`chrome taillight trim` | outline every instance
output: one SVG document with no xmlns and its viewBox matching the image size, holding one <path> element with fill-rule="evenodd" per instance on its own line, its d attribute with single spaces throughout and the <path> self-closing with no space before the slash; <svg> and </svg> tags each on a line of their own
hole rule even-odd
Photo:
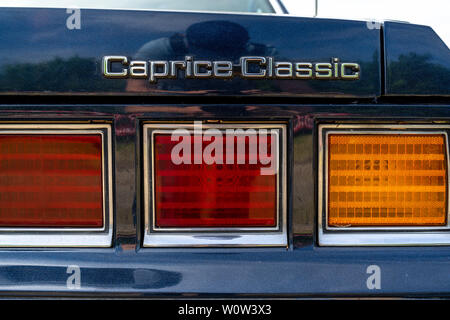
<svg viewBox="0 0 450 320">
<path fill-rule="evenodd" d="M 235 123 L 219 124 L 202 123 L 203 129 L 251 129 L 274 129 L 279 130 L 278 148 L 280 157 L 279 177 L 277 181 L 277 226 L 266 228 L 166 228 L 156 228 L 154 222 L 153 171 L 153 141 L 154 133 L 167 132 L 171 129 L 181 129 L 193 130 L 195 124 L 191 123 L 180 124 L 176 123 L 148 123 L 143 125 L 143 180 L 145 225 L 143 247 L 247 247 L 270 246 L 287 247 L 287 184 L 286 180 L 287 160 L 287 129 L 285 124 L 270 124 L 266 123 L 250 124 Z"/>
<path fill-rule="evenodd" d="M 102 166 L 103 208 L 103 226 L 100 228 L 83 228 L 79 227 L 73 228 L 69 227 L 65 228 L 59 227 L 52 228 L 48 227 L 38 228 L 40 227 L 0 227 L 0 247 L 109 247 L 112 245 L 113 223 L 112 150 L 112 130 L 110 125 L 106 124 L 39 124 L 35 123 L 7 124 L 2 123 L 0 126 L 0 135 L 7 134 L 55 134 L 59 135 L 70 134 L 97 134 L 102 136 Z"/>
<path fill-rule="evenodd" d="M 340 228 L 332 227 L 328 226 L 327 220 L 328 214 L 327 210 L 328 192 L 328 156 L 327 143 L 329 134 L 396 134 L 400 133 L 407 134 L 443 134 L 445 138 L 447 168 L 447 183 L 449 184 L 449 173 L 450 167 L 448 133 L 450 130 L 450 125 L 388 124 L 319 124 L 318 129 L 318 212 L 317 217 L 318 225 L 318 241 L 320 246 L 414 246 L 437 245 L 450 245 L 450 209 L 449 205 L 450 201 L 447 202 L 447 226 L 425 227 L 416 227 L 412 226 L 398 227 L 362 227 Z M 447 200 L 450 195 L 450 187 L 447 185 Z"/>
</svg>

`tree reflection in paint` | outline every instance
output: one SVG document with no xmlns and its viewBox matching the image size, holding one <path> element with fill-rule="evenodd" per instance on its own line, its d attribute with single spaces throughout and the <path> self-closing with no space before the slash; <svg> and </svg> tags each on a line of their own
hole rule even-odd
<svg viewBox="0 0 450 320">
<path fill-rule="evenodd" d="M 428 54 L 426 55 L 420 55 L 413 53 L 399 55 L 398 61 L 390 63 L 387 76 L 389 92 L 397 94 L 449 94 L 450 82 L 450 70 L 439 64 L 430 62 L 432 56 Z"/>
</svg>

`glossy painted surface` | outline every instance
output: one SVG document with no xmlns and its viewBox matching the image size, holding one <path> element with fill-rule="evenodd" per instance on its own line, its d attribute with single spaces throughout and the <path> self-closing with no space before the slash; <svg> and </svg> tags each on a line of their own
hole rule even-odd
<svg viewBox="0 0 450 320">
<path fill-rule="evenodd" d="M 450 95 L 450 50 L 434 31 L 428 26 L 413 25 L 404 23 L 386 22 L 384 25 L 384 33 L 386 73 L 386 95 Z"/>
<path fill-rule="evenodd" d="M 79 29 L 68 29 L 66 23 L 70 16 L 65 9 L 26 9 L 0 8 L 0 37 L 5 45 L 0 45 L 0 93 L 28 92 L 53 93 L 130 93 L 161 95 L 175 94 L 192 95 L 224 95 L 327 96 L 374 97 L 380 95 L 380 30 L 368 28 L 365 22 L 302 18 L 275 16 L 140 11 L 93 10 L 81 9 Z M 356 81 L 334 80 L 250 80 L 237 77 L 226 81 L 219 79 L 161 80 L 156 84 L 149 84 L 145 79 L 104 79 L 101 74 L 101 58 L 108 55 L 123 55 L 135 60 L 181 60 L 190 55 L 199 60 L 224 60 L 238 63 L 241 56 L 255 56 L 272 57 L 277 61 L 300 62 L 330 62 L 334 56 L 344 62 L 355 62 L 361 65 L 361 79 Z"/>
</svg>

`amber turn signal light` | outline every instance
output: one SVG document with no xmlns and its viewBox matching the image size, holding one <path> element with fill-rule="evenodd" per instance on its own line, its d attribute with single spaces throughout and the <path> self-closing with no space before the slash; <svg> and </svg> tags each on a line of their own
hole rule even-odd
<svg viewBox="0 0 450 320">
<path fill-rule="evenodd" d="M 448 193 L 446 144 L 444 134 L 335 134 L 329 133 L 328 138 L 328 199 L 327 204 L 328 214 L 327 218 L 329 227 L 361 227 L 368 226 L 372 227 L 403 226 L 442 226 L 446 225 Z"/>
</svg>

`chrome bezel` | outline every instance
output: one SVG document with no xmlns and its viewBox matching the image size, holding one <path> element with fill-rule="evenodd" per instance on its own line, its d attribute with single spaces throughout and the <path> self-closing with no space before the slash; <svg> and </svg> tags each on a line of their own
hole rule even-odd
<svg viewBox="0 0 450 320">
<path fill-rule="evenodd" d="M 448 134 L 446 130 L 450 130 L 450 125 L 420 125 L 358 124 L 323 124 L 318 126 L 318 235 L 319 245 L 328 246 L 367 246 L 371 245 L 375 246 L 402 245 L 450 245 L 450 209 L 449 205 L 450 201 L 447 200 L 447 224 L 444 226 L 437 226 L 419 227 L 415 226 L 377 227 L 329 227 L 328 222 L 328 155 L 327 144 L 329 134 L 432 134 L 443 134 L 445 140 L 447 168 L 450 168 L 448 144 Z M 450 191 L 447 186 L 447 199 L 449 199 Z M 449 182 L 449 174 L 447 170 L 447 185 Z"/>
<path fill-rule="evenodd" d="M 103 226 L 99 228 L 81 227 L 0 227 L 0 247 L 107 247 L 111 246 L 112 240 L 113 218 L 112 181 L 112 156 L 111 125 L 83 124 L 34 124 L 0 124 L 0 135 L 17 134 L 27 134 L 31 135 L 36 134 L 42 135 L 49 134 L 56 134 L 60 135 L 69 134 L 96 134 L 101 135 L 102 141 L 102 167 L 103 209 Z"/>
<path fill-rule="evenodd" d="M 236 246 L 240 247 L 263 246 L 287 246 L 286 179 L 287 162 L 286 151 L 286 126 L 282 124 L 218 124 L 202 123 L 202 130 L 213 128 L 218 129 L 275 129 L 278 133 L 279 175 L 277 182 L 277 225 L 273 227 L 263 227 L 247 228 L 243 227 L 217 228 L 157 228 L 155 224 L 154 189 L 153 183 L 154 179 L 154 160 L 153 139 L 155 134 L 162 133 L 169 133 L 175 129 L 186 129 L 192 132 L 194 126 L 193 122 L 184 124 L 144 124 L 143 129 L 144 133 L 143 138 L 144 200 L 145 224 L 144 247 L 204 247 L 213 246 L 217 247 Z"/>
</svg>

